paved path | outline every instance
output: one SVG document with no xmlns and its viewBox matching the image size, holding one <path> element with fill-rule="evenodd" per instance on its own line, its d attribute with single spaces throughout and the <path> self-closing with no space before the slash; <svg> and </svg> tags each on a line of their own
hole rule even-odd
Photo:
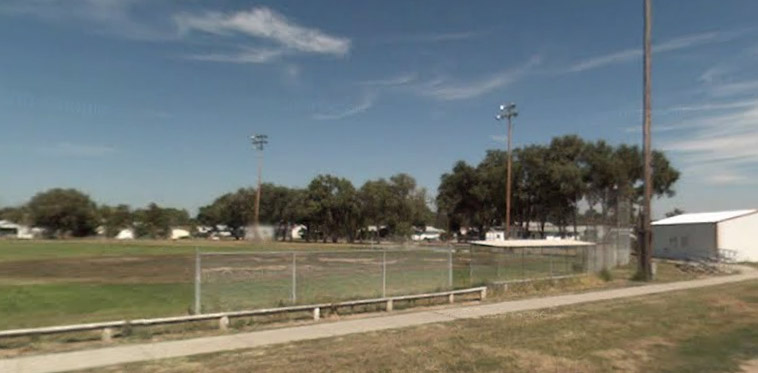
<svg viewBox="0 0 758 373">
<path fill-rule="evenodd" d="M 641 286 L 584 293 L 469 306 L 437 310 L 431 310 L 350 320 L 317 323 L 309 325 L 261 331 L 182 340 L 128 345 L 73 352 L 67 352 L 0 360 L 0 372 L 20 372 L 27 373 L 68 371 L 135 362 L 258 347 L 268 345 L 405 327 L 470 318 L 474 318 L 523 311 L 534 310 L 599 301 L 626 298 L 723 284 L 758 279 L 758 270 L 741 266 L 742 274 L 680 282 Z"/>
</svg>

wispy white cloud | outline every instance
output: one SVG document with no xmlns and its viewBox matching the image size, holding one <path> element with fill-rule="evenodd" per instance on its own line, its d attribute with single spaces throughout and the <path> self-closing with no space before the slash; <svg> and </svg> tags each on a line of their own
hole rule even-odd
<svg viewBox="0 0 758 373">
<path fill-rule="evenodd" d="M 111 34 L 131 39 L 146 40 L 168 40 L 177 38 L 174 26 L 157 23 L 152 23 L 143 18 L 139 20 L 135 15 L 135 11 L 142 6 L 152 5 L 152 2 L 141 0 L 3 0 L 0 4 L 0 13 L 35 17 L 41 19 L 53 22 L 60 22 L 72 20 L 83 24 L 97 33 Z"/>
<path fill-rule="evenodd" d="M 320 120 L 339 120 L 362 113 L 368 110 L 375 105 L 376 97 L 374 94 L 365 94 L 361 100 L 353 106 L 348 108 L 333 112 L 323 113 L 318 113 L 313 115 L 313 119 Z"/>
<path fill-rule="evenodd" d="M 524 64 L 520 66 L 482 78 L 475 79 L 470 81 L 464 81 L 450 82 L 444 78 L 440 78 L 423 83 L 418 84 L 415 89 L 418 94 L 440 100 L 447 101 L 469 99 L 503 88 L 514 83 L 529 74 L 534 67 L 540 64 L 541 60 L 540 56 L 535 56 Z"/>
<path fill-rule="evenodd" d="M 718 65 L 720 66 L 715 66 L 707 69 L 699 76 L 698 81 L 705 83 L 713 83 L 718 80 L 722 77 L 729 72 L 729 69 L 724 66 Z"/>
<path fill-rule="evenodd" d="M 715 96 L 721 97 L 732 96 L 747 93 L 754 94 L 758 93 L 758 80 L 747 80 L 749 81 L 744 81 L 729 83 L 714 85 L 710 87 L 710 92 Z"/>
<path fill-rule="evenodd" d="M 686 112 L 709 111 L 731 109 L 746 108 L 758 106 L 758 100 L 754 99 L 750 100 L 745 100 L 725 102 L 717 102 L 715 103 L 711 102 L 689 105 L 674 106 L 662 110 L 662 112 Z"/>
<path fill-rule="evenodd" d="M 654 44 L 652 48 L 654 53 L 661 53 L 679 50 L 707 44 L 725 41 L 730 39 L 738 35 L 738 33 L 732 32 L 708 32 L 689 35 L 669 40 L 658 44 Z M 580 72 L 620 63 L 628 62 L 642 57 L 643 52 L 641 48 L 631 48 L 615 52 L 582 60 L 571 65 L 564 71 L 569 72 Z"/>
<path fill-rule="evenodd" d="M 417 80 L 418 75 L 415 73 L 407 73 L 381 79 L 369 80 L 359 82 L 358 84 L 368 86 L 402 86 Z"/>
<path fill-rule="evenodd" d="M 101 145 L 81 144 L 77 144 L 65 142 L 61 142 L 49 147 L 40 147 L 36 149 L 40 154 L 63 157 L 100 157 L 108 155 L 116 151 L 115 147 Z"/>
<path fill-rule="evenodd" d="M 683 122 L 677 125 L 677 131 L 663 137 L 662 148 L 676 155 L 684 162 L 688 174 L 705 182 L 719 184 L 757 182 L 755 175 L 750 175 L 747 170 L 758 166 L 758 100 L 749 105 L 747 101 L 735 102 L 731 110 L 726 110 L 727 104 L 715 109 L 713 114 L 706 114 Z"/>
<path fill-rule="evenodd" d="M 507 140 L 507 135 L 491 135 L 490 138 L 492 140 L 499 143 L 505 143 Z"/>
<path fill-rule="evenodd" d="M 272 49 L 244 48 L 235 52 L 199 54 L 184 56 L 188 59 L 202 61 L 237 63 L 265 63 L 273 61 L 279 58 L 285 54 L 285 51 L 281 49 Z"/>
<path fill-rule="evenodd" d="M 418 34 L 408 34 L 400 36 L 385 36 L 375 41 L 381 43 L 435 43 L 459 41 L 469 40 L 481 36 L 484 32 L 470 31 L 458 31 L 456 32 L 442 32 Z"/>
<path fill-rule="evenodd" d="M 234 63 L 262 63 L 274 61 L 285 55 L 300 53 L 322 54 L 343 56 L 350 51 L 351 39 L 330 35 L 318 29 L 303 26 L 267 7 L 256 7 L 249 10 L 227 13 L 208 11 L 200 13 L 176 12 L 169 2 L 142 0 L 3 0 L 0 4 L 0 13 L 18 16 L 34 17 L 52 22 L 80 23 L 94 32 L 115 35 L 131 39 L 155 41 L 184 41 L 197 40 L 194 34 L 199 33 L 214 36 L 213 40 L 237 40 L 241 37 L 245 39 L 245 45 L 239 48 L 192 54 L 184 57 L 195 60 Z M 144 16 L 148 11 L 152 15 Z"/>
<path fill-rule="evenodd" d="M 296 52 L 323 54 L 342 56 L 349 53 L 351 42 L 348 38 L 330 35 L 318 29 L 305 27 L 266 7 L 257 7 L 247 11 L 240 11 L 232 13 L 224 13 L 211 11 L 200 14 L 181 13 L 174 16 L 174 20 L 182 36 L 194 32 L 200 32 L 220 36 L 227 36 L 240 35 L 275 44 L 281 49 Z"/>
</svg>

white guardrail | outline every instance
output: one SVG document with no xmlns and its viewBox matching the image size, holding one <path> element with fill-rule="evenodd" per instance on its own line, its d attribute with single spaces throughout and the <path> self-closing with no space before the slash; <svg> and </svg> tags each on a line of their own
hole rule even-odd
<svg viewBox="0 0 758 373">
<path fill-rule="evenodd" d="M 487 286 L 441 292 L 369 299 L 342 302 L 292 306 L 276 308 L 214 313 L 184 316 L 144 319 L 127 320 L 58 326 L 0 331 L 0 338 L 20 337 L 101 330 L 103 341 L 110 341 L 113 336 L 113 329 L 136 326 L 148 326 L 174 324 L 218 319 L 219 329 L 227 330 L 230 318 L 267 315 L 296 312 L 311 311 L 315 322 L 319 320 L 321 309 L 333 309 L 353 306 L 384 303 L 386 312 L 392 311 L 396 301 L 402 301 L 444 297 L 448 297 L 448 303 L 454 303 L 456 295 L 469 294 L 478 294 L 480 302 L 486 298 Z"/>
</svg>

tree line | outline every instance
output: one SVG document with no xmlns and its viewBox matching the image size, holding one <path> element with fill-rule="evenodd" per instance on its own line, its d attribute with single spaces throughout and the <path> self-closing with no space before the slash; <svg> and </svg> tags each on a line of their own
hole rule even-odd
<svg viewBox="0 0 758 373">
<path fill-rule="evenodd" d="M 261 186 L 260 223 L 275 226 L 277 239 L 286 239 L 291 227 L 303 225 L 305 239 L 325 241 L 378 239 L 380 234 L 386 237 L 405 238 L 424 225 L 436 225 L 453 233 L 471 227 L 481 238 L 489 228 L 502 226 L 505 214 L 506 152 L 490 149 L 476 167 L 461 160 L 441 177 L 437 195 L 433 199 L 410 175 L 402 173 L 390 177 L 367 181 L 357 189 L 349 179 L 331 175 L 318 175 L 303 189 L 266 183 Z M 586 141 L 575 135 L 555 137 L 548 145 L 528 145 L 513 151 L 512 220 L 524 235 L 530 234 L 528 222 L 538 222 L 541 232 L 549 221 L 565 232 L 580 222 L 592 220 L 607 221 L 620 213 L 629 213 L 632 220 L 636 218 L 635 209 L 626 212 L 615 209 L 619 201 L 628 201 L 633 207 L 640 204 L 642 196 L 642 154 L 639 147 L 625 144 L 611 145 L 603 141 Z M 254 221 L 255 188 L 241 188 L 218 197 L 192 217 L 186 210 L 163 207 L 153 203 L 143 208 L 133 209 L 127 205 L 98 205 L 82 192 L 72 189 L 53 189 L 39 193 L 23 206 L 0 209 L 0 218 L 45 228 L 49 235 L 58 237 L 94 235 L 99 226 L 105 236 L 114 237 L 121 229 L 132 228 L 138 237 L 163 238 L 169 236 L 171 227 L 200 225 L 212 227 L 223 226 L 237 239 L 244 237 L 245 228 Z M 680 175 L 661 151 L 653 154 L 654 193 L 657 197 L 674 195 L 673 187 Z"/>
<path fill-rule="evenodd" d="M 643 192 L 643 156 L 639 147 L 623 144 L 614 146 L 602 141 L 586 141 L 574 135 L 553 138 L 548 145 L 531 145 L 515 149 L 513 153 L 512 220 L 525 237 L 531 234 L 528 222 L 539 222 L 539 230 L 544 236 L 544 228 L 547 222 L 555 224 L 564 234 L 572 225 L 575 231 L 580 218 L 584 223 L 611 221 L 622 217 L 616 216 L 618 203 L 625 201 L 630 205 L 629 216 L 624 218 L 634 223 Z M 459 160 L 450 171 L 442 176 L 436 200 L 439 213 L 446 217 L 450 231 L 457 231 L 463 227 L 474 227 L 481 235 L 493 226 L 502 226 L 505 214 L 506 152 L 499 150 L 488 150 L 483 160 L 475 167 Z M 673 187 L 680 175 L 661 151 L 653 151 L 653 191 L 656 196 L 674 196 Z"/>
<path fill-rule="evenodd" d="M 134 209 L 124 203 L 114 206 L 103 204 L 98 206 L 87 194 L 75 189 L 54 188 L 35 195 L 26 203 L 18 207 L 7 207 L 0 210 L 0 218 L 18 223 L 44 228 L 48 237 L 55 238 L 92 236 L 99 233 L 109 237 L 114 237 L 123 229 L 133 229 L 135 236 L 143 238 L 165 238 L 170 236 L 172 227 L 183 226 L 190 226 L 194 223 L 187 210 L 160 206 L 154 202 L 143 208 Z"/>
<path fill-rule="evenodd" d="M 423 227 L 435 218 L 428 205 L 428 197 L 425 189 L 418 187 L 414 177 L 401 173 L 386 179 L 369 180 L 357 189 L 350 180 L 330 175 L 318 175 L 304 188 L 293 188 L 267 183 L 261 185 L 260 223 L 275 226 L 277 238 L 286 239 L 291 228 L 297 225 L 305 225 L 305 240 L 337 241 L 343 239 L 352 242 L 356 240 L 378 239 L 380 234 L 386 237 L 408 237 L 415 227 Z M 124 203 L 116 206 L 98 205 L 86 194 L 78 190 L 56 188 L 36 194 L 23 206 L 0 209 L 0 218 L 44 228 L 49 237 L 83 237 L 95 235 L 100 227 L 100 234 L 114 238 L 122 229 L 133 229 L 135 236 L 143 238 L 165 238 L 170 236 L 172 227 L 186 227 L 191 230 L 200 225 L 216 228 L 222 226 L 236 239 L 244 238 L 246 227 L 250 226 L 254 218 L 254 201 L 256 192 L 255 188 L 244 188 L 224 194 L 208 205 L 201 207 L 197 215 L 191 218 L 187 210 L 163 207 L 153 203 L 144 208 L 134 209 Z M 377 229 L 367 229 L 371 224 Z"/>
<path fill-rule="evenodd" d="M 415 227 L 422 227 L 432 222 L 434 215 L 429 207 L 426 189 L 418 187 L 414 177 L 401 173 L 386 179 L 382 178 L 365 182 L 360 188 L 356 188 L 350 180 L 332 175 L 318 175 L 304 188 L 292 188 L 266 183 L 261 186 L 260 221 L 277 227 L 277 236 L 283 240 L 287 238 L 287 233 L 294 225 L 303 225 L 305 240 L 337 241 L 342 238 L 350 242 L 367 239 L 377 239 L 379 234 L 392 237 L 408 237 Z M 197 218 L 199 223 L 207 225 L 226 225 L 235 237 L 241 237 L 244 233 L 243 229 L 254 220 L 254 206 L 252 202 L 257 191 L 253 188 L 243 188 L 219 197 L 209 205 L 200 208 Z M 369 225 L 377 228 L 369 231 Z"/>
</svg>

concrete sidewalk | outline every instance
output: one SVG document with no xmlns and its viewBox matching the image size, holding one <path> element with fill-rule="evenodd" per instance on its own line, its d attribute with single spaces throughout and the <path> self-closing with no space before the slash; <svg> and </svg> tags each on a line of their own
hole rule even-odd
<svg viewBox="0 0 758 373">
<path fill-rule="evenodd" d="M 326 322 L 303 326 L 175 341 L 128 345 L 90 350 L 42 355 L 0 360 L 0 372 L 21 372 L 26 373 L 67 371 L 100 367 L 111 365 L 251 348 L 275 344 L 398 328 L 441 322 L 547 308 L 655 294 L 758 279 L 758 271 L 749 267 L 740 267 L 742 274 L 688 281 L 599 291 L 586 293 L 520 300 L 436 310 L 431 310 L 342 321 Z"/>
</svg>

